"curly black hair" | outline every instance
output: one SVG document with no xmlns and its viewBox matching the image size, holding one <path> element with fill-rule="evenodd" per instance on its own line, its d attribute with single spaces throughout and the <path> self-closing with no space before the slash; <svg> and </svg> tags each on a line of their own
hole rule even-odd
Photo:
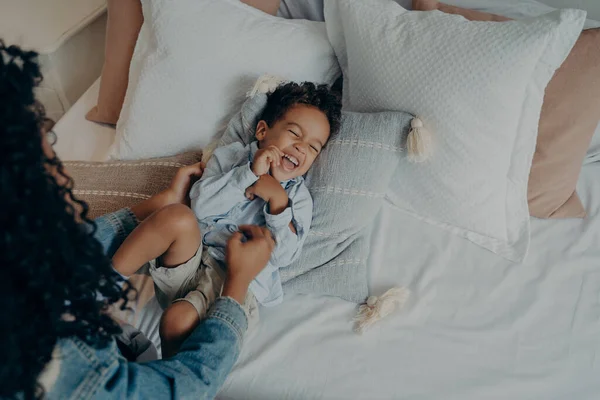
<svg viewBox="0 0 600 400">
<path fill-rule="evenodd" d="M 127 297 L 129 290 L 114 271 L 100 244 L 93 236 L 95 226 L 87 217 L 88 205 L 74 197 L 71 189 L 74 183 L 65 173 L 59 159 L 45 151 L 41 140 L 45 140 L 42 125 L 45 120 L 44 109 L 35 101 L 34 89 L 42 79 L 35 52 L 25 51 L 15 46 L 8 47 L 0 40 L 0 227 L 0 264 L 2 271 L 0 282 L 0 327 L 0 398 L 40 398 L 44 391 L 36 381 L 44 367 L 51 359 L 51 353 L 60 338 L 76 337 L 95 347 L 104 347 L 113 335 L 120 333 L 120 329 L 107 313 L 108 306 Z"/>
<path fill-rule="evenodd" d="M 290 108 L 298 104 L 303 104 L 313 106 L 317 108 L 325 114 L 330 124 L 330 138 L 336 135 L 340 129 L 341 119 L 341 101 L 339 93 L 328 86 L 324 84 L 316 85 L 310 82 L 298 83 L 290 82 L 278 86 L 272 93 L 268 94 L 267 104 L 262 114 L 260 119 L 265 121 L 269 127 L 281 119 Z"/>
</svg>

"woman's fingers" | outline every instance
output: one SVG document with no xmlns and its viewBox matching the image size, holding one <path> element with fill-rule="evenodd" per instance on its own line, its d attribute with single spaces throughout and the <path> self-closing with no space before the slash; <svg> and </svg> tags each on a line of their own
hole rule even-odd
<svg viewBox="0 0 600 400">
<path fill-rule="evenodd" d="M 234 232 L 231 237 L 229 245 L 232 246 L 237 246 L 242 243 L 243 235 L 241 232 Z"/>
<path fill-rule="evenodd" d="M 248 239 L 261 239 L 265 238 L 274 243 L 274 239 L 270 231 L 265 227 L 261 227 L 254 225 L 241 225 L 238 230 L 243 233 Z"/>
<path fill-rule="evenodd" d="M 240 226 L 240 231 L 233 234 L 228 242 L 226 250 L 227 278 L 223 294 L 232 297 L 242 304 L 248 287 L 252 281 L 265 267 L 268 263 L 275 245 L 270 233 L 267 229 L 256 226 Z M 244 241 L 244 236 L 248 239 Z"/>
<path fill-rule="evenodd" d="M 255 225 L 243 225 L 239 226 L 239 231 L 243 233 L 244 235 L 250 239 L 254 239 L 261 238 L 265 236 L 264 233 L 261 228 Z"/>
</svg>

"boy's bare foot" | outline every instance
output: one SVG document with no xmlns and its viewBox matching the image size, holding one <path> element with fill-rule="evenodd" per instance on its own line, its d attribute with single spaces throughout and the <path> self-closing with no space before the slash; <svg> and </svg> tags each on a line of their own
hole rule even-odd
<svg viewBox="0 0 600 400">
<path fill-rule="evenodd" d="M 191 186 L 201 177 L 205 167 L 204 163 L 200 162 L 192 165 L 180 168 L 173 179 L 169 187 L 163 191 L 140 203 L 130 208 L 140 222 L 147 218 L 154 212 L 172 204 L 183 204 L 189 206 L 190 202 L 189 193 Z"/>
</svg>

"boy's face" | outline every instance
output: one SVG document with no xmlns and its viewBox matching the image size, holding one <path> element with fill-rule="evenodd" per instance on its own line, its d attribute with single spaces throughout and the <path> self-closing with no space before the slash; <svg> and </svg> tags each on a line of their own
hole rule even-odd
<svg viewBox="0 0 600 400">
<path fill-rule="evenodd" d="M 304 175 L 308 171 L 326 143 L 330 134 L 330 126 L 326 115 L 316 107 L 300 104 L 292 106 L 271 128 L 264 121 L 260 121 L 257 126 L 256 133 L 260 148 L 271 146 L 277 147 L 284 155 L 279 166 L 271 167 L 271 175 L 279 181 L 284 181 Z"/>
</svg>

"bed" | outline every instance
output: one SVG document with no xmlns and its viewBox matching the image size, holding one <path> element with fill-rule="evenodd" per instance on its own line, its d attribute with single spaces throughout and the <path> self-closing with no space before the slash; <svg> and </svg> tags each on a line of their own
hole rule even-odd
<svg viewBox="0 0 600 400">
<path fill-rule="evenodd" d="M 247 339 L 239 361 L 219 395 L 220 399 L 479 399 L 596 399 L 600 392 L 600 201 L 600 162 L 584 166 L 578 186 L 579 193 L 589 215 L 583 220 L 532 220 L 532 240 L 528 259 L 522 264 L 513 264 L 461 238 L 422 223 L 387 203 L 377 217 L 369 262 L 371 292 L 378 294 L 392 286 L 406 285 L 413 291 L 408 305 L 361 336 L 351 331 L 356 305 L 336 298 L 308 295 L 289 295 L 282 306 L 261 311 L 261 325 Z M 97 81 L 54 127 L 59 139 L 55 149 L 64 160 L 103 160 L 113 139 L 115 129 L 85 121 L 84 116 L 97 97 Z M 139 313 L 135 324 L 158 345 L 158 323 L 161 308 L 152 299 Z"/>
</svg>

